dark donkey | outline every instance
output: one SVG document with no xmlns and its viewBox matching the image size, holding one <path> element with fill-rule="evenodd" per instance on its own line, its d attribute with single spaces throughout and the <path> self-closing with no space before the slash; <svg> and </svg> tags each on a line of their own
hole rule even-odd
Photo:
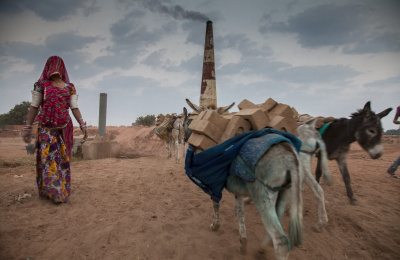
<svg viewBox="0 0 400 260">
<path fill-rule="evenodd" d="M 350 176 L 347 168 L 346 159 L 351 143 L 357 141 L 364 150 L 368 152 L 371 158 L 376 159 L 382 156 L 383 148 L 381 141 L 383 131 L 380 119 L 389 114 L 392 109 L 391 107 L 377 114 L 371 111 L 370 102 L 367 102 L 362 110 L 359 110 L 351 115 L 351 119 L 341 118 L 333 121 L 322 135 L 323 141 L 325 142 L 329 160 L 336 160 L 338 164 L 344 183 L 345 183 L 347 195 L 352 205 L 358 205 L 357 201 L 353 193 L 351 186 Z M 316 180 L 319 182 L 321 175 L 320 159 L 318 156 L 318 160 L 316 172 Z"/>
</svg>

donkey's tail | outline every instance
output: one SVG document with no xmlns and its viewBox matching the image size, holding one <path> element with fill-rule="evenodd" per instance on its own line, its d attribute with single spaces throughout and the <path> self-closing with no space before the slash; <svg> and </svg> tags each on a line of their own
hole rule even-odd
<svg viewBox="0 0 400 260">
<path fill-rule="evenodd" d="M 320 163 L 321 169 L 325 183 L 329 186 L 330 186 L 332 185 L 332 181 L 329 169 L 328 163 L 328 159 L 326 147 L 325 143 L 322 140 L 318 142 L 318 144 L 320 148 Z"/>
<path fill-rule="evenodd" d="M 302 184 L 300 172 L 300 163 L 298 157 L 296 156 L 297 161 L 296 165 L 298 166 L 294 169 L 290 169 L 290 174 L 292 182 L 291 193 L 290 220 L 289 231 L 290 241 L 292 245 L 297 246 L 302 244 L 303 224 L 303 216 L 302 193 Z"/>
</svg>

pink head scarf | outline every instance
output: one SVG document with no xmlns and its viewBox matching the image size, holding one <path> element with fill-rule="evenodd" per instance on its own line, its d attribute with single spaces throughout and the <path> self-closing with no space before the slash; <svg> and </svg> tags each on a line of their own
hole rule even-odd
<svg viewBox="0 0 400 260">
<path fill-rule="evenodd" d="M 53 56 L 49 57 L 46 63 L 42 73 L 38 81 L 39 82 L 48 81 L 51 76 L 56 73 L 60 74 L 61 77 L 64 82 L 69 83 L 70 83 L 67 71 L 64 63 L 62 59 L 58 56 Z"/>
<path fill-rule="evenodd" d="M 67 152 L 70 158 L 72 154 L 73 134 L 73 128 L 72 121 L 69 116 L 68 109 L 63 112 L 56 106 L 54 102 L 48 102 L 42 104 L 42 110 L 39 114 L 35 121 L 41 121 L 45 126 L 47 122 L 48 123 L 53 126 L 57 127 L 62 126 L 63 132 L 63 139 L 65 144 L 67 148 Z M 48 58 L 42 73 L 38 81 L 38 83 L 42 86 L 46 93 L 45 89 L 52 86 L 50 78 L 53 74 L 58 73 L 63 81 L 66 83 L 70 83 L 68 74 L 64 63 L 62 59 L 58 56 L 52 56 Z M 56 116 L 52 115 L 56 113 Z"/>
</svg>

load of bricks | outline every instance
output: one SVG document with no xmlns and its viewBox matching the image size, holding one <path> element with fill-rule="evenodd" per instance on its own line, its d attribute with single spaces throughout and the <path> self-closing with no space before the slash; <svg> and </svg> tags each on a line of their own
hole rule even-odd
<svg viewBox="0 0 400 260">
<path fill-rule="evenodd" d="M 335 120 L 337 118 L 335 118 L 331 116 L 327 117 L 319 116 L 311 116 L 308 114 L 301 114 L 297 116 L 297 121 L 303 123 L 313 119 L 316 119 L 316 123 L 315 125 L 316 129 L 318 129 L 322 128 L 325 124 Z"/>
<path fill-rule="evenodd" d="M 252 130 L 260 130 L 266 128 L 272 128 L 291 133 L 297 136 L 298 134 L 296 129 L 298 112 L 293 107 L 277 102 L 270 98 L 262 104 L 255 104 L 245 99 L 238 106 L 239 112 L 220 115 L 219 113 L 213 110 L 209 110 L 203 111 L 199 114 L 191 114 L 189 130 L 193 131 L 187 143 L 195 147 L 195 153 L 208 149 L 229 139 L 239 134 Z"/>
</svg>

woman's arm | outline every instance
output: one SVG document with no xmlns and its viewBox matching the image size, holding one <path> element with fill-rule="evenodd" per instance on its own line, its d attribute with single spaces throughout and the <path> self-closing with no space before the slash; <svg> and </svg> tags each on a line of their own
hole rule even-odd
<svg viewBox="0 0 400 260">
<path fill-rule="evenodd" d="M 87 130 L 86 123 L 83 119 L 80 111 L 79 108 L 75 108 L 71 110 L 75 118 L 79 124 L 82 131 L 84 135 L 83 139 L 86 140 L 87 138 Z"/>
<path fill-rule="evenodd" d="M 399 106 L 396 111 L 396 113 L 394 117 L 393 122 L 395 124 L 400 124 L 400 121 L 398 120 L 400 116 L 400 106 Z"/>
<path fill-rule="evenodd" d="M 399 115 L 396 115 L 394 119 L 393 118 L 393 123 L 396 124 L 400 124 L 400 123 L 399 119 L 398 121 Z"/>
<path fill-rule="evenodd" d="M 38 112 L 38 108 L 36 107 L 30 106 L 30 108 L 27 117 L 26 125 L 23 132 L 23 139 L 26 143 L 30 143 L 32 138 L 32 130 L 31 126 Z"/>
</svg>

